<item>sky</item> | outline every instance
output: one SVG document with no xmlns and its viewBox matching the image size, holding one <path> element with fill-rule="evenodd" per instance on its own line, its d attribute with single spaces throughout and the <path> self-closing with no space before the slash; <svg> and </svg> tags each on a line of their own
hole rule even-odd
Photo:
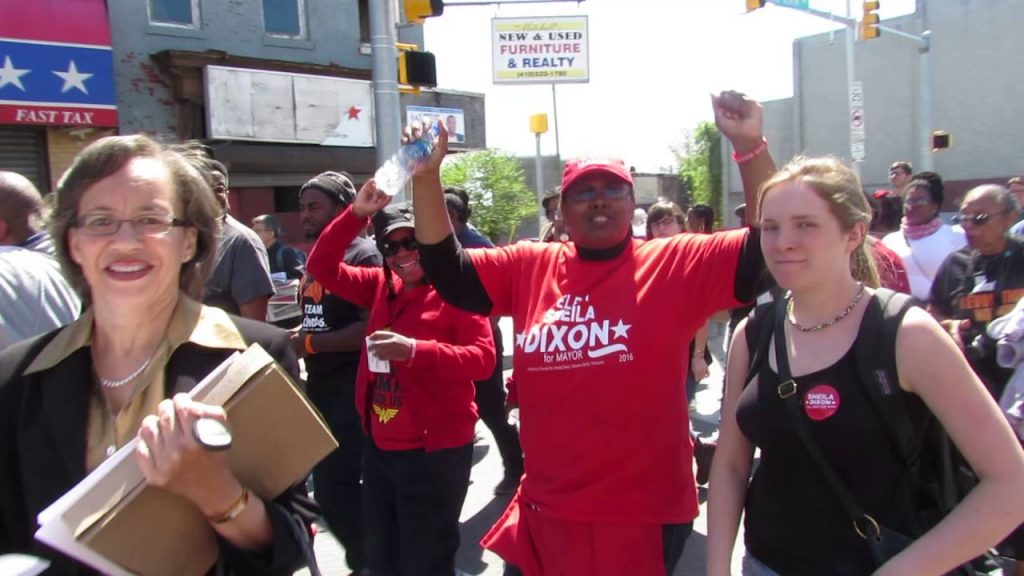
<svg viewBox="0 0 1024 576">
<path fill-rule="evenodd" d="M 451 0 L 442 16 L 428 19 L 424 25 L 424 47 L 436 55 L 439 88 L 485 93 L 487 145 L 520 155 L 535 155 L 537 139 L 529 129 L 529 115 L 548 113 L 549 131 L 540 138 L 542 155 L 556 154 L 552 85 L 496 85 L 492 83 L 491 18 L 500 17 L 588 15 L 590 82 L 557 84 L 558 150 L 563 158 L 590 156 L 619 157 L 642 172 L 660 171 L 675 165 L 670 146 L 681 144 L 686 133 L 703 120 L 712 120 L 710 94 L 731 88 L 763 101 L 792 97 L 792 39 L 839 28 L 826 20 L 772 5 L 746 14 L 744 0 L 608 0 L 514 5 L 514 0 L 495 6 L 454 6 L 459 0 Z M 914 0 L 885 0 L 879 13 L 882 20 L 914 11 Z M 846 15 L 846 0 L 811 0 L 811 8 Z M 861 1 L 853 0 L 854 11 L 860 13 Z"/>
</svg>

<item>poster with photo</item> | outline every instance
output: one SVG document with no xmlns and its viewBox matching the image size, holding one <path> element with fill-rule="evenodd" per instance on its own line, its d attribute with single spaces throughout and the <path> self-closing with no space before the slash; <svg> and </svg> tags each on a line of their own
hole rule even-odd
<svg viewBox="0 0 1024 576">
<path fill-rule="evenodd" d="M 406 124 L 410 125 L 416 122 L 427 125 L 440 121 L 444 123 L 449 135 L 449 143 L 465 144 L 466 140 L 465 114 L 463 109 L 428 107 L 422 106 L 406 106 Z"/>
</svg>

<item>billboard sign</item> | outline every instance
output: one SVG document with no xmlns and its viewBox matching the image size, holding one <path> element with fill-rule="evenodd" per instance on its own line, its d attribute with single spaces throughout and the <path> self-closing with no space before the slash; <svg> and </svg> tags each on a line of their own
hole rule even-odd
<svg viewBox="0 0 1024 576">
<path fill-rule="evenodd" d="M 563 16 L 557 17 L 514 18 L 492 18 L 492 38 L 493 82 L 499 84 L 553 83 L 584 83 L 589 81 L 588 32 L 588 16 Z"/>
</svg>

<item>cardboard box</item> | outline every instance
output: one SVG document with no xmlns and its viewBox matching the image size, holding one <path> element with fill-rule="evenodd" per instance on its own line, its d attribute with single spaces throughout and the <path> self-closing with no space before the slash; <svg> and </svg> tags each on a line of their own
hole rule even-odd
<svg viewBox="0 0 1024 576">
<path fill-rule="evenodd" d="M 105 462 L 64 497 L 39 515 L 41 527 L 36 538 L 104 572 L 141 574 L 147 576 L 203 574 L 215 563 L 218 553 L 214 531 L 200 512 L 187 500 L 155 487 L 148 486 L 130 453 L 134 450 L 135 440 Z M 228 454 L 232 470 L 242 483 L 259 497 L 270 500 L 306 476 L 313 466 L 338 446 L 321 416 L 286 374 L 261 347 L 255 345 L 226 361 L 192 392 L 195 400 L 225 407 L 234 440 Z"/>
</svg>

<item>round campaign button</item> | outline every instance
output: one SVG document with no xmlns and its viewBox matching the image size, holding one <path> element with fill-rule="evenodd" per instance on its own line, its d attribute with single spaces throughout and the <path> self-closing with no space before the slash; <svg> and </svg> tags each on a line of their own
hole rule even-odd
<svg viewBox="0 0 1024 576">
<path fill-rule="evenodd" d="M 809 418 L 816 421 L 822 421 L 832 416 L 838 411 L 840 404 L 840 396 L 837 390 L 832 386 L 825 384 L 820 384 L 807 391 L 804 398 L 804 409 Z"/>
<path fill-rule="evenodd" d="M 232 436 L 226 424 L 218 420 L 211 418 L 205 417 L 197 419 L 194 423 L 192 428 L 193 434 L 198 443 L 209 450 L 226 450 L 232 445 Z"/>
</svg>

